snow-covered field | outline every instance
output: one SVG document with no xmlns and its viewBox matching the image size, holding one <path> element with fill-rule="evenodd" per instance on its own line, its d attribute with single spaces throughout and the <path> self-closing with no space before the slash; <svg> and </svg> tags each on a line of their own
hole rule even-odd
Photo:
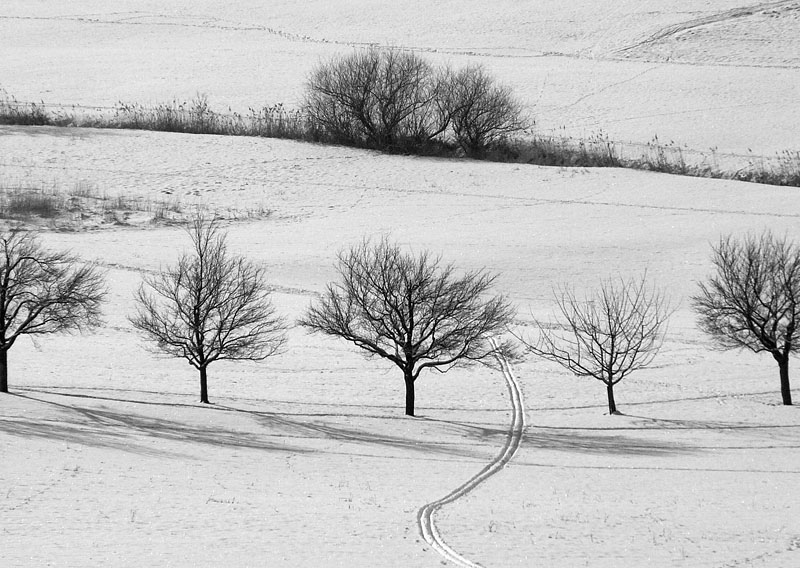
<svg viewBox="0 0 800 568">
<path fill-rule="evenodd" d="M 438 534 L 466 561 L 484 566 L 800 566 L 800 507 L 794 498 L 800 477 L 800 414 L 779 404 L 777 367 L 768 356 L 714 352 L 695 326 L 688 299 L 709 269 L 710 244 L 726 233 L 771 229 L 800 239 L 798 190 L 623 170 L 587 170 L 402 157 L 283 141 L 139 132 L 0 127 L 0 179 L 92 186 L 102 193 L 173 201 L 214 211 L 271 209 L 269 218 L 228 223 L 231 248 L 267 265 L 276 307 L 293 321 L 332 277 L 335 252 L 364 236 L 386 233 L 414 250 L 429 249 L 467 269 L 483 267 L 501 273 L 496 286 L 519 306 L 519 328 L 552 313 L 551 286 L 561 283 L 590 288 L 603 276 L 647 272 L 679 305 L 657 365 L 620 383 L 617 401 L 623 416 L 607 416 L 602 384 L 572 378 L 554 365 L 533 360 L 511 364 L 524 398 L 525 426 L 518 452 L 498 473 L 433 515 Z M 197 404 L 197 378 L 189 365 L 150 354 L 126 321 L 141 274 L 176 260 L 188 238 L 179 226 L 119 226 L 88 230 L 76 220 L 67 228 L 43 233 L 46 244 L 66 248 L 107 267 L 110 291 L 105 326 L 97 334 L 24 341 L 10 351 L 10 395 L 0 398 L 0 566 L 433 566 L 445 561 L 421 536 L 417 513 L 477 475 L 507 449 L 514 411 L 503 372 L 483 366 L 424 376 L 418 382 L 418 419 L 402 416 L 402 379 L 386 362 L 364 359 L 347 344 L 291 330 L 286 352 L 260 363 L 210 366 L 210 408 Z M 616 137 L 644 142 L 657 132 L 699 148 L 710 146 L 759 154 L 798 146 L 798 2 L 777 2 L 725 20 L 714 16 L 742 7 L 742 2 L 588 2 L 486 3 L 374 2 L 232 2 L 73 2 L 61 4 L 9 0 L 0 7 L 0 86 L 21 98 L 92 105 L 166 100 L 205 91 L 214 101 L 239 108 L 279 100 L 296 102 L 304 74 L 318 58 L 361 42 L 413 46 L 458 64 L 476 58 L 527 96 L 545 126 L 591 129 L 594 120 Z"/>
</svg>

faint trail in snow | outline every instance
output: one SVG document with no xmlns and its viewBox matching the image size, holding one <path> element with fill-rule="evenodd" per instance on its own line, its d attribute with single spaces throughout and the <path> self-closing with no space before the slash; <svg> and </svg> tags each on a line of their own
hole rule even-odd
<svg viewBox="0 0 800 568">
<path fill-rule="evenodd" d="M 635 80 L 644 75 L 659 68 L 662 65 L 657 65 L 648 68 L 629 77 L 623 80 L 608 84 L 596 90 L 590 92 L 581 96 L 572 102 L 556 107 L 559 109 L 566 109 L 574 106 L 586 99 L 596 96 L 612 88 L 617 87 Z"/>
<path fill-rule="evenodd" d="M 118 25 L 129 26 L 160 26 L 243 32 L 253 31 L 262 32 L 281 37 L 287 40 L 314 43 L 338 43 L 287 32 L 262 25 L 251 25 L 223 20 L 218 18 L 186 15 L 179 17 L 173 17 L 160 14 L 150 14 L 142 12 L 134 12 L 122 17 L 124 13 L 107 14 L 59 16 L 0 16 L 0 19 L 11 20 L 44 21 L 69 21 L 84 24 Z M 121 17 L 113 18 L 107 17 L 112 15 Z"/>
<path fill-rule="evenodd" d="M 156 275 L 162 272 L 160 269 L 150 269 L 137 266 L 126 265 L 115 262 L 109 262 L 98 259 L 93 262 L 100 266 L 110 269 L 143 274 Z M 268 291 L 290 295 L 310 296 L 315 297 L 322 295 L 320 293 L 312 290 L 302 288 L 283 286 L 276 284 L 268 284 Z"/>
<path fill-rule="evenodd" d="M 260 24 L 253 24 L 207 16 L 187 15 L 176 16 L 138 11 L 97 14 L 50 16 L 10 16 L 0 15 L 0 20 L 35 21 L 68 21 L 83 24 L 133 26 L 152 26 L 188 28 L 226 32 L 262 32 L 290 42 L 361 48 L 377 48 L 448 55 L 504 59 L 530 59 L 552 57 L 579 59 L 600 59 L 617 60 L 625 53 L 693 28 L 755 14 L 759 11 L 794 4 L 791 0 L 785 0 L 744 7 L 672 25 L 659 30 L 633 44 L 610 50 L 601 50 L 596 46 L 588 51 L 571 53 L 527 48 L 515 46 L 499 47 L 482 46 L 470 47 L 439 47 L 420 45 L 389 44 L 381 41 L 352 41 L 344 39 L 329 39 L 290 32 Z M 713 66 L 730 67 L 776 68 L 797 69 L 797 65 L 776 63 L 765 64 L 730 62 L 713 62 Z M 706 66 L 710 63 L 677 60 L 665 62 L 671 64 Z M 597 44 L 606 41 L 604 35 Z"/>
<path fill-rule="evenodd" d="M 59 489 L 62 484 L 69 479 L 77 477 L 80 471 L 77 465 L 75 469 L 63 468 L 59 471 L 53 468 L 53 472 L 49 478 L 49 482 L 41 488 L 21 498 L 17 504 L 3 507 L 3 513 L 6 514 L 26 507 L 43 495 L 55 489 Z M 13 493 L 19 488 L 13 487 L 7 490 L 6 498 L 7 502 L 10 498 L 15 499 L 18 497 Z"/>
<path fill-rule="evenodd" d="M 415 194 L 447 195 L 457 197 L 477 198 L 483 200 L 492 200 L 511 201 L 525 205 L 533 206 L 547 204 L 580 205 L 615 207 L 624 207 L 638 209 L 670 211 L 681 213 L 711 213 L 728 215 L 733 214 L 762 217 L 800 218 L 800 214 L 792 213 L 766 212 L 757 212 L 742 210 L 718 209 L 712 208 L 641 204 L 610 201 L 593 200 L 589 198 L 563 199 L 516 196 L 501 194 L 485 194 L 465 192 L 445 192 L 421 189 L 407 189 L 384 187 L 376 187 L 377 190 L 389 192 Z M 778 188 L 779 186 L 769 186 Z"/>
<path fill-rule="evenodd" d="M 736 8 L 715 14 L 682 22 L 665 27 L 643 39 L 633 44 L 614 50 L 613 54 L 622 54 L 689 30 L 695 28 L 715 23 L 723 22 L 742 17 L 749 16 L 761 11 L 796 4 L 796 0 L 784 0 L 780 1 L 767 2 Z"/>
<path fill-rule="evenodd" d="M 0 20 L 57 21 L 69 21 L 81 24 L 116 25 L 129 26 L 157 26 L 240 32 L 262 32 L 292 42 L 351 47 L 374 47 L 451 55 L 460 55 L 499 58 L 535 58 L 549 56 L 569 56 L 558 52 L 544 52 L 517 47 L 487 47 L 441 48 L 426 46 L 413 46 L 366 41 L 333 40 L 289 32 L 264 25 L 244 23 L 212 17 L 185 15 L 175 17 L 162 14 L 150 14 L 142 12 L 134 12 L 127 14 L 119 12 L 108 14 L 99 14 L 52 16 L 0 16 Z"/>
<path fill-rule="evenodd" d="M 800 476 L 800 470 L 758 469 L 716 468 L 684 467 L 632 466 L 620 466 L 614 465 L 613 471 L 676 472 L 707 473 L 721 473 L 754 474 L 758 475 L 769 474 L 787 474 Z M 526 462 L 517 465 L 521 467 L 543 468 L 569 470 L 584 471 L 609 471 L 609 466 L 605 465 L 577 465 L 562 463 Z"/>
<path fill-rule="evenodd" d="M 129 272 L 154 275 L 159 273 L 159 271 L 155 269 L 147 269 L 142 267 L 126 265 L 116 262 L 107 262 L 97 258 L 93 263 L 105 268 Z"/>
<path fill-rule="evenodd" d="M 424 505 L 418 512 L 418 523 L 421 534 L 425 541 L 445 559 L 459 566 L 467 568 L 481 568 L 481 565 L 470 560 L 461 555 L 446 543 L 436 528 L 434 514 L 444 506 L 465 496 L 490 477 L 502 470 L 514 456 L 520 447 L 525 423 L 524 407 L 521 390 L 508 362 L 503 355 L 498 355 L 497 360 L 505 378 L 512 405 L 512 421 L 508 430 L 505 443 L 499 454 L 477 474 L 442 498 Z"/>
<path fill-rule="evenodd" d="M 404 194 L 415 194 L 474 198 L 483 200 L 508 201 L 531 206 L 551 204 L 621 207 L 648 210 L 657 210 L 681 213 L 706 213 L 726 215 L 740 215 L 756 217 L 800 218 L 800 214 L 779 212 L 738 210 L 721 208 L 659 205 L 594 200 L 590 198 L 562 199 L 542 197 L 533 197 L 458 191 L 443 191 L 432 189 L 414 189 L 374 185 L 367 187 L 363 184 L 342 183 L 322 181 L 303 181 L 306 186 L 352 190 L 359 191 L 359 200 L 363 198 L 366 189 L 382 192 Z M 114 173 L 158 178 L 163 177 L 172 177 L 194 179 L 215 179 L 229 181 L 246 181 L 256 183 L 287 184 L 292 182 L 290 178 L 274 176 L 241 176 L 201 172 L 196 169 L 181 171 L 140 171 L 82 166 L 73 166 L 70 171 L 87 172 Z M 30 171 L 35 170 L 65 170 L 66 166 L 61 165 L 55 166 L 36 164 L 19 164 L 0 162 L 0 166 Z M 778 186 L 767 186 L 776 189 L 791 189 Z"/>
</svg>

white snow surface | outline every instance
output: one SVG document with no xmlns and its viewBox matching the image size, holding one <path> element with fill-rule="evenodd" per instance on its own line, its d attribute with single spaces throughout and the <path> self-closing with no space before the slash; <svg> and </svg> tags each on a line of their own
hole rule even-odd
<svg viewBox="0 0 800 568">
<path fill-rule="evenodd" d="M 800 414 L 780 404 L 777 367 L 767 355 L 717 352 L 697 328 L 688 301 L 710 269 L 710 246 L 723 234 L 764 230 L 800 239 L 797 189 L 611 169 L 592 170 L 407 157 L 275 140 L 83 129 L 0 127 L 0 179 L 60 185 L 91 184 L 107 195 L 165 199 L 211 211 L 272 209 L 269 218 L 226 223 L 231 249 L 266 265 L 276 307 L 293 322 L 333 277 L 335 252 L 365 237 L 387 234 L 412 250 L 428 249 L 463 268 L 498 271 L 497 289 L 519 306 L 518 331 L 553 315 L 552 287 L 566 283 L 586 290 L 607 276 L 647 274 L 667 290 L 676 308 L 666 342 L 653 367 L 626 378 L 616 389 L 621 416 L 607 416 L 603 384 L 571 377 L 557 366 L 531 359 L 511 363 L 524 398 L 525 425 L 517 452 L 504 468 L 435 514 L 436 531 L 458 555 L 480 566 L 593 566 L 790 567 L 800 565 L 800 506 L 794 498 L 800 477 Z M 9 352 L 11 395 L 0 397 L 0 566 L 377 566 L 430 567 L 446 561 L 424 541 L 416 521 L 421 507 L 444 498 L 503 455 L 515 418 L 503 371 L 482 366 L 422 376 L 417 384 L 417 419 L 403 416 L 403 380 L 387 362 L 364 358 L 348 344 L 291 329 L 286 351 L 261 363 L 215 364 L 209 369 L 210 406 L 197 404 L 197 375 L 186 363 L 152 354 L 127 322 L 141 275 L 175 261 L 189 239 L 180 226 L 94 228 L 77 220 L 41 235 L 47 245 L 71 250 L 107 269 L 109 294 L 104 327 L 92 334 L 22 340 Z M 693 146 L 765 153 L 797 145 L 797 2 L 772 2 L 744 12 L 742 2 L 497 2 L 231 2 L 6 2 L 0 5 L 0 85 L 20 98 L 93 105 L 164 100 L 205 91 L 218 103 L 239 107 L 298 99 L 304 75 L 317 59 L 364 42 L 414 47 L 455 63 L 478 60 L 523 91 L 544 123 L 578 129 L 615 124 L 613 135 L 639 141 L 662 131 Z"/>
</svg>

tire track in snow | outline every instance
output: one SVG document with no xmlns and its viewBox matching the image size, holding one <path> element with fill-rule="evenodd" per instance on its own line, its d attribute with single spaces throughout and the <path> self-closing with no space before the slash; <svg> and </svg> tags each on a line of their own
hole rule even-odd
<svg viewBox="0 0 800 568">
<path fill-rule="evenodd" d="M 446 543 L 437 529 L 434 518 L 436 512 L 446 505 L 451 503 L 465 496 L 486 480 L 502 470 L 511 460 L 519 449 L 525 424 L 523 399 L 520 387 L 507 360 L 502 355 L 498 355 L 497 359 L 507 384 L 512 406 L 512 419 L 503 448 L 497 456 L 478 473 L 464 483 L 442 498 L 424 505 L 418 512 L 417 518 L 420 532 L 425 541 L 437 552 L 448 561 L 465 568 L 482 568 L 482 566 L 464 557 Z M 492 339 L 492 343 L 496 348 L 496 343 Z"/>
</svg>

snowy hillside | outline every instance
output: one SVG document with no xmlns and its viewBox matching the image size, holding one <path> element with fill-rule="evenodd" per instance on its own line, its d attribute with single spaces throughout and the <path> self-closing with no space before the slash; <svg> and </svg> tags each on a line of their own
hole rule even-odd
<svg viewBox="0 0 800 568">
<path fill-rule="evenodd" d="M 648 274 L 677 305 L 663 349 L 652 368 L 635 373 L 618 386 L 619 417 L 607 415 L 603 385 L 535 359 L 512 362 L 506 372 L 483 366 L 421 376 L 417 389 L 418 418 L 403 416 L 403 378 L 388 362 L 364 358 L 348 344 L 290 329 L 286 352 L 260 363 L 218 363 L 209 367 L 210 406 L 198 405 L 196 372 L 182 360 L 164 359 L 150 352 L 127 320 L 141 276 L 175 261 L 189 241 L 181 225 L 82 220 L 79 212 L 60 219 L 40 236 L 46 245 L 71 250 L 107 270 L 109 292 L 104 325 L 97 333 L 19 341 L 9 353 L 9 395 L 0 395 L 0 566 L 349 566 L 587 566 L 788 567 L 800 564 L 799 506 L 792 497 L 800 477 L 800 414 L 780 404 L 777 364 L 767 355 L 718 353 L 698 330 L 688 300 L 710 270 L 710 246 L 724 234 L 768 229 L 799 239 L 797 189 L 621 170 L 561 168 L 396 156 L 278 140 L 103 130 L 0 126 L 0 183 L 91 189 L 98 194 L 221 214 L 231 249 L 265 265 L 276 308 L 293 323 L 333 277 L 336 251 L 365 237 L 386 234 L 413 251 L 429 250 L 465 269 L 498 271 L 496 287 L 518 306 L 517 331 L 526 333 L 534 317 L 549 322 L 553 312 L 552 287 L 562 283 L 589 290 L 604 276 Z M 526 96 L 544 129 L 566 126 L 569 133 L 604 127 L 612 137 L 645 142 L 655 133 L 696 147 L 762 154 L 798 145 L 797 2 L 773 2 L 743 11 L 741 2 L 501 2 L 489 11 L 485 2 L 375 2 L 233 2 L 74 2 L 56 5 L 9 0 L 0 7 L 0 86 L 20 98 L 90 105 L 161 101 L 205 91 L 215 104 L 238 107 L 298 99 L 305 73 L 319 58 L 362 43 L 400 44 L 452 62 L 479 61 Z M 489 468 L 491 475 L 433 513 L 433 527 L 456 556 L 443 554 L 431 542 L 424 511 Z M 510 375 L 520 384 L 521 401 L 510 398 Z M 262 213 L 233 221 L 241 210 Z"/>
</svg>

